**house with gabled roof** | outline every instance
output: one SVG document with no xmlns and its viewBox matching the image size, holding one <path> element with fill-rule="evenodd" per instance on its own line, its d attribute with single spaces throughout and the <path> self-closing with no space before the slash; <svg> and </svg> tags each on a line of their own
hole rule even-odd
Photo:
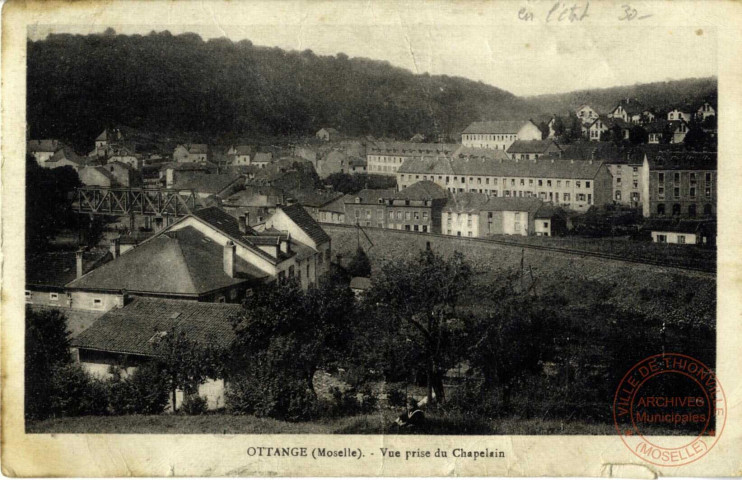
<svg viewBox="0 0 742 480">
<path fill-rule="evenodd" d="M 45 164 L 45 168 L 56 168 L 65 166 L 69 166 L 77 171 L 86 165 L 86 160 L 69 147 L 63 146 L 57 150 L 52 157 L 47 160 Z"/>
<path fill-rule="evenodd" d="M 175 147 L 173 154 L 173 162 L 198 163 L 204 163 L 208 161 L 208 145 L 202 144 L 191 143 L 189 144 L 180 144 Z"/>
<path fill-rule="evenodd" d="M 91 325 L 71 341 L 72 356 L 88 373 L 99 378 L 109 378 L 113 375 L 112 368 L 118 368 L 121 376 L 126 378 L 144 363 L 158 357 L 157 342 L 167 335 L 184 335 L 195 344 L 203 346 L 210 345 L 220 349 L 227 349 L 236 338 L 231 321 L 243 313 L 239 304 L 202 303 L 171 299 L 138 297 L 117 308 L 106 312 Z M 197 394 L 206 400 L 208 409 L 222 408 L 225 404 L 225 380 L 220 378 L 210 379 L 199 386 Z M 177 390 L 175 394 L 175 409 L 179 409 L 184 399 L 183 391 Z M 168 409 L 173 410 L 172 397 Z"/>
<path fill-rule="evenodd" d="M 599 113 L 588 104 L 583 104 L 576 109 L 575 113 L 578 119 L 583 123 L 591 123 L 599 117 Z"/>
<path fill-rule="evenodd" d="M 59 149 L 64 145 L 56 139 L 43 139 L 41 140 L 31 140 L 27 142 L 27 153 L 33 155 L 40 167 L 46 167 L 46 163 L 54 154 Z"/>
<path fill-rule="evenodd" d="M 471 147 L 497 149 L 506 151 L 515 140 L 540 140 L 542 137 L 542 133 L 538 126 L 534 124 L 531 120 L 516 120 L 514 121 L 492 121 L 472 122 L 462 133 L 462 145 Z"/>
<path fill-rule="evenodd" d="M 691 122 L 693 116 L 694 110 L 691 106 L 686 104 L 673 107 L 672 109 L 668 111 L 667 116 L 667 121 L 678 121 Z"/>
<path fill-rule="evenodd" d="M 251 164 L 251 161 L 254 154 L 254 148 L 248 145 L 239 145 L 235 146 L 233 145 L 227 150 L 226 154 L 230 159 L 230 164 L 234 166 L 249 165 Z"/>
<path fill-rule="evenodd" d="M 696 119 L 700 121 L 704 120 L 710 116 L 716 116 L 716 112 L 718 107 L 716 98 L 717 97 L 713 96 L 708 98 L 699 104 L 696 109 L 695 114 Z"/>
<path fill-rule="evenodd" d="M 548 138 L 543 140 L 517 140 L 507 149 L 507 153 L 512 159 L 526 160 L 535 159 L 546 156 L 559 156 L 561 152 L 559 145 L 552 138 Z"/>
<path fill-rule="evenodd" d="M 293 277 L 297 278 L 305 288 L 316 281 L 327 269 L 330 258 L 330 240 L 318 224 L 299 206 L 278 207 L 272 221 L 259 232 L 247 226 L 244 220 L 233 217 L 217 207 L 204 208 L 182 218 L 113 261 L 78 278 L 65 286 L 71 297 L 72 307 L 85 310 L 107 311 L 124 305 L 128 297 L 176 298 L 202 302 L 240 302 L 250 285 Z"/>
<path fill-rule="evenodd" d="M 642 104 L 635 99 L 627 98 L 621 100 L 618 104 L 607 116 L 608 118 L 619 119 L 626 123 L 637 124 L 641 123 L 642 118 L 642 114 L 645 108 Z"/>
</svg>

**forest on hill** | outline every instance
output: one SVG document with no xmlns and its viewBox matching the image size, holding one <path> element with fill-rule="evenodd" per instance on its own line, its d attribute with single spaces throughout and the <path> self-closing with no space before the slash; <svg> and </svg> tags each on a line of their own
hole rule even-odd
<svg viewBox="0 0 742 480">
<path fill-rule="evenodd" d="M 167 31 L 145 35 L 119 35 L 110 29 L 102 34 L 84 35 L 54 34 L 41 41 L 28 41 L 28 119 L 32 138 L 60 137 L 84 152 L 104 126 L 123 125 L 142 130 L 193 133 L 195 140 L 208 142 L 253 136 L 310 136 L 321 127 L 334 127 L 349 135 L 368 135 L 407 138 L 419 132 L 429 135 L 459 132 L 473 120 L 514 117 L 527 118 L 533 113 L 527 103 L 512 94 L 480 82 L 449 76 L 418 75 L 385 62 L 345 56 L 319 56 L 308 50 L 302 52 L 255 46 L 248 40 L 236 42 L 221 38 L 204 41 L 196 34 L 172 35 Z"/>
<path fill-rule="evenodd" d="M 166 31 L 140 35 L 120 35 L 111 29 L 104 33 L 88 35 L 53 34 L 42 40 L 28 41 L 27 114 L 30 138 L 59 138 L 83 153 L 92 148 L 93 140 L 105 127 L 124 126 L 171 140 L 186 139 L 196 142 L 225 144 L 244 139 L 311 136 L 321 127 L 333 127 L 350 136 L 368 135 L 407 139 L 419 132 L 432 139 L 442 134 L 453 140 L 472 120 L 527 119 L 543 113 L 562 113 L 586 101 L 602 112 L 611 108 L 619 99 L 630 95 L 651 106 L 698 100 L 716 89 L 716 79 L 702 79 L 524 98 L 478 81 L 442 75 L 416 74 L 385 62 L 343 55 L 319 56 L 308 50 L 299 52 L 253 45 L 248 39 L 236 42 L 224 38 L 205 40 L 193 33 L 173 35 Z"/>
<path fill-rule="evenodd" d="M 717 96 L 718 79 L 714 76 L 706 78 L 696 78 L 614 87 L 602 89 L 582 90 L 566 93 L 543 95 L 524 98 L 534 108 L 545 113 L 563 115 L 576 109 L 583 104 L 588 104 L 600 113 L 608 113 L 618 104 L 619 100 L 627 98 L 635 99 L 647 107 L 666 111 L 670 106 L 686 104 L 695 105 L 710 96 Z"/>
</svg>

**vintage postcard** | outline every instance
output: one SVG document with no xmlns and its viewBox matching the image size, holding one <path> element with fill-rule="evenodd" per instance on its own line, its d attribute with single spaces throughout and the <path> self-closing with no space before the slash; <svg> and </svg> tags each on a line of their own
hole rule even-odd
<svg viewBox="0 0 742 480">
<path fill-rule="evenodd" d="M 709 477 L 742 475 L 742 406 L 740 216 L 742 93 L 742 6 L 738 1 L 419 1 L 8 1 L 2 10 L 2 472 L 12 477 L 211 476 L 466 476 Z"/>
</svg>

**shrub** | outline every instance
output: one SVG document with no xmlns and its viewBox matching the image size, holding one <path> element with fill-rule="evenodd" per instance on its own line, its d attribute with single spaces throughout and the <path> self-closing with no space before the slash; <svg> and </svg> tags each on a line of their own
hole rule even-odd
<svg viewBox="0 0 742 480">
<path fill-rule="evenodd" d="M 331 408 L 331 413 L 336 415 L 347 416 L 370 413 L 377 409 L 378 401 L 376 397 L 368 386 L 364 386 L 359 390 L 352 388 L 343 391 L 336 387 L 332 387 L 330 391 L 334 403 Z"/>
<path fill-rule="evenodd" d="M 169 400 L 169 394 L 167 380 L 158 368 L 153 364 L 148 362 L 138 367 L 131 376 L 122 379 L 116 372 L 113 378 L 108 382 L 109 398 L 110 407 L 113 413 L 118 415 L 135 414 L 141 414 L 145 415 L 160 414 L 165 410 Z"/>
<path fill-rule="evenodd" d="M 47 413 L 53 416 L 67 416 L 100 415 L 106 414 L 108 410 L 108 393 L 105 382 L 94 378 L 84 371 L 79 364 L 70 364 L 54 368 L 51 375 L 49 401 Z"/>
<path fill-rule="evenodd" d="M 258 375 L 250 374 L 230 380 L 226 394 L 226 405 L 228 411 L 238 414 L 250 414 L 260 417 L 268 417 L 290 421 L 307 420 L 317 415 L 318 410 L 316 395 L 308 387 L 305 382 L 299 379 L 285 378 L 279 379 L 275 377 L 263 378 Z"/>
<path fill-rule="evenodd" d="M 206 413 L 208 409 L 208 402 L 206 398 L 198 395 L 186 395 L 179 411 L 187 415 L 201 415 Z"/>
<path fill-rule="evenodd" d="M 406 407 L 406 398 L 405 391 L 399 385 L 395 385 L 390 387 L 387 393 L 387 402 L 390 407 Z"/>
</svg>

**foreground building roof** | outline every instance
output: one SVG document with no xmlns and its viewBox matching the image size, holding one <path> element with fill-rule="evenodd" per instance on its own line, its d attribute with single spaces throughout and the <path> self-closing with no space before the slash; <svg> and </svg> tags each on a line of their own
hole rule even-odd
<svg viewBox="0 0 742 480">
<path fill-rule="evenodd" d="M 253 279 L 265 277 L 263 273 L 235 255 L 235 278 L 229 277 L 225 272 L 223 266 L 224 247 L 211 240 L 193 227 L 186 227 L 179 230 L 170 231 L 146 241 L 136 248 L 122 255 L 117 259 L 98 268 L 69 283 L 66 287 L 71 290 L 82 290 L 135 293 L 153 295 L 167 295 L 196 297 Z"/>
<path fill-rule="evenodd" d="M 155 342 L 163 335 L 172 331 L 183 332 L 188 339 L 202 345 L 211 344 L 222 347 L 228 347 L 235 337 L 230 320 L 240 315 L 242 311 L 241 305 L 144 298 L 136 298 L 124 307 L 112 310 L 104 314 L 92 325 L 72 340 L 72 347 L 123 354 L 150 356 L 156 355 Z"/>
</svg>

